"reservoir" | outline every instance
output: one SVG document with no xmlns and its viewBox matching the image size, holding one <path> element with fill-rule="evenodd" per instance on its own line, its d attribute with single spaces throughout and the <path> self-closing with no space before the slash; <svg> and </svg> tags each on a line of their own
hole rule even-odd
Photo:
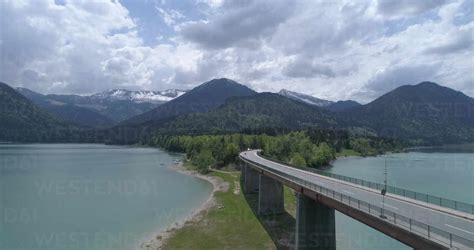
<svg viewBox="0 0 474 250">
<path fill-rule="evenodd" d="M 135 249 L 143 242 L 187 215 L 206 200 L 212 192 L 212 185 L 203 180 L 180 174 L 169 169 L 173 162 L 182 159 L 184 155 L 168 153 L 155 148 L 140 148 L 91 144 L 0 144 L 0 249 Z M 338 174 L 380 183 L 384 182 L 384 169 L 387 162 L 387 177 L 388 185 L 469 203 L 474 204 L 474 151 L 425 149 L 412 152 L 391 154 L 375 157 L 350 157 L 336 160 L 327 171 Z M 409 249 L 408 247 L 385 235 L 336 211 L 337 249 Z"/>
<path fill-rule="evenodd" d="M 451 147 L 449 150 L 441 149 L 425 149 L 414 152 L 388 154 L 376 157 L 352 157 L 336 160 L 327 171 L 333 173 L 379 183 L 384 183 L 385 161 L 387 165 L 387 184 L 392 186 L 449 199 L 474 204 L 474 151 L 468 150 L 455 150 Z M 336 211 L 337 249 L 409 249 L 410 248 L 387 236 Z"/>
<path fill-rule="evenodd" d="M 143 241 L 152 237 L 175 222 L 185 218 L 194 208 L 198 207 L 208 198 L 212 191 L 212 185 L 200 179 L 180 174 L 169 169 L 174 161 L 183 159 L 183 155 L 167 153 L 158 149 L 100 145 L 94 144 L 0 144 L 0 249 L 131 249 L 136 249 Z"/>
</svg>

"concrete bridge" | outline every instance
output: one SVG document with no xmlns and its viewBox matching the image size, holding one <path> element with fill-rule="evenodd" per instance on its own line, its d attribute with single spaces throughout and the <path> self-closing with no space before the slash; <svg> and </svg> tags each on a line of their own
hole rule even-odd
<svg viewBox="0 0 474 250">
<path fill-rule="evenodd" d="M 468 213 L 401 196 L 387 193 L 385 197 L 384 205 L 382 205 L 382 196 L 379 190 L 294 168 L 262 157 L 259 150 L 253 150 L 240 153 L 240 158 L 246 163 L 242 169 L 243 191 L 247 193 L 258 192 L 258 213 L 264 215 L 280 213 L 284 212 L 283 184 L 297 191 L 296 232 L 296 237 L 295 241 L 296 249 L 336 249 L 335 216 L 335 210 L 340 212 L 385 234 L 415 249 L 474 249 L 474 217 L 472 213 Z"/>
</svg>

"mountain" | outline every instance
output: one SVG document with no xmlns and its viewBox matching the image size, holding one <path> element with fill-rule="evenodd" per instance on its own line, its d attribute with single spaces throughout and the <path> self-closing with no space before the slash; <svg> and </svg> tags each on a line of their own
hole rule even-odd
<svg viewBox="0 0 474 250">
<path fill-rule="evenodd" d="M 220 79 L 216 79 L 206 82 L 171 101 L 157 107 L 150 111 L 132 118 L 121 124 L 127 126 L 133 126 L 145 123 L 149 123 L 158 124 L 178 116 L 192 113 L 205 112 L 215 108 L 221 105 L 230 97 L 243 96 L 248 96 L 256 94 L 256 92 L 247 87 L 236 82 L 225 78 Z"/>
<path fill-rule="evenodd" d="M 338 101 L 327 106 L 325 108 L 331 111 L 335 112 L 339 112 L 356 107 L 360 106 L 361 104 L 355 101 L 351 100 L 347 100 L 343 101 Z"/>
<path fill-rule="evenodd" d="M 19 92 L 24 96 L 29 99 L 35 104 L 52 113 L 58 117 L 66 121 L 83 126 L 100 128 L 101 127 L 106 127 L 110 126 L 114 124 L 113 120 L 101 114 L 97 111 L 83 107 L 77 106 L 69 102 L 60 101 L 59 98 L 54 99 L 54 95 L 48 96 L 43 95 L 25 88 L 17 88 L 18 92 Z M 77 98 L 81 98 L 79 95 Z"/>
<path fill-rule="evenodd" d="M 308 127 L 337 128 L 345 128 L 355 132 L 359 131 L 384 137 L 408 140 L 415 144 L 430 144 L 474 142 L 474 99 L 460 92 L 429 82 L 424 82 L 413 86 L 407 85 L 396 89 L 365 105 L 356 104 L 351 108 L 335 113 L 319 107 L 290 99 L 277 94 L 262 93 L 244 97 L 237 97 L 231 98 L 224 104 L 207 112 L 184 115 L 169 121 L 159 127 L 158 132 L 188 134 L 236 132 L 248 129 L 254 129 L 271 127 L 275 128 L 298 129 Z"/>
<path fill-rule="evenodd" d="M 163 91 L 133 91 L 121 89 L 110 90 L 88 96 L 70 95 L 54 95 L 56 94 L 45 95 L 23 88 L 16 88 L 19 92 L 38 105 L 66 120 L 82 125 L 90 127 L 108 127 L 116 124 L 122 121 L 151 110 L 159 105 L 182 95 L 186 91 L 174 89 Z"/>
<path fill-rule="evenodd" d="M 341 122 L 348 126 L 357 126 L 373 130 L 377 135 L 387 137 L 393 137 L 410 140 L 419 144 L 438 144 L 472 142 L 474 141 L 474 98 L 468 96 L 458 91 L 430 82 L 423 82 L 416 85 L 405 85 L 387 93 L 368 104 L 357 107 L 341 112 Z"/>
<path fill-rule="evenodd" d="M 142 103 L 144 102 L 160 104 L 170 101 L 180 96 L 187 91 L 176 89 L 171 89 L 164 91 L 133 91 L 122 89 L 115 89 L 92 95 L 91 98 L 101 100 L 118 101 L 130 101 L 138 103 Z"/>
<path fill-rule="evenodd" d="M 86 127 L 97 128 L 103 128 L 112 126 L 115 122 L 111 119 L 95 111 L 87 109 L 88 108 L 83 108 L 68 104 L 62 105 L 51 105 L 43 106 L 38 104 L 39 106 L 44 108 L 50 112 L 66 121 Z"/>
<path fill-rule="evenodd" d="M 174 99 L 159 106 L 147 112 L 132 118 L 110 129 L 83 131 L 41 108 L 5 84 L 0 84 L 0 141 L 67 141 L 71 142 L 88 141 L 130 144 L 148 140 L 156 133 L 202 134 L 247 131 L 260 131 L 267 128 L 298 130 L 307 127 L 334 128 L 345 128 L 357 133 L 362 133 L 411 141 L 412 144 L 423 145 L 474 142 L 474 99 L 458 91 L 430 82 L 402 86 L 383 95 L 370 103 L 363 105 L 350 101 L 336 102 L 324 108 L 278 94 L 266 93 L 257 93 L 245 86 L 228 79 L 213 79 Z M 131 92 L 115 91 L 100 96 L 52 95 L 43 95 L 23 89 L 22 93 L 41 105 L 50 105 L 50 109 L 59 107 L 66 113 L 72 113 L 67 108 L 83 108 L 90 111 L 122 113 L 139 106 L 132 105 L 153 105 L 147 102 L 138 102 L 138 97 Z M 62 114 L 57 109 L 55 114 Z M 65 113 L 60 117 L 68 117 Z"/>
<path fill-rule="evenodd" d="M 326 109 L 334 112 L 338 112 L 354 107 L 361 105 L 357 102 L 351 100 L 339 101 L 335 102 L 327 100 L 321 99 L 308 95 L 296 92 L 294 92 L 284 89 L 282 89 L 278 94 L 294 100 L 302 102 L 307 104 L 325 108 Z"/>
<path fill-rule="evenodd" d="M 335 127 L 337 124 L 331 113 L 321 108 L 290 99 L 274 93 L 260 93 L 254 95 L 242 97 L 235 97 L 231 98 L 224 104 L 218 108 L 205 113 L 196 113 L 178 117 L 174 120 L 162 126 L 162 131 L 174 133 L 189 133 L 196 134 L 222 132 L 237 132 L 246 129 L 272 128 L 301 129 L 307 127 Z"/>
<path fill-rule="evenodd" d="M 75 137 L 78 138 L 74 134 L 79 131 L 76 127 L 64 121 L 57 118 L 45 110 L 37 106 L 5 83 L 0 83 L 0 141 L 7 142 L 54 142 L 71 140 Z"/>
<path fill-rule="evenodd" d="M 284 89 L 282 89 L 278 94 L 294 100 L 321 107 L 326 107 L 332 104 L 334 103 L 331 101 L 321 99 L 308 95 L 300 93 L 294 92 Z"/>
</svg>

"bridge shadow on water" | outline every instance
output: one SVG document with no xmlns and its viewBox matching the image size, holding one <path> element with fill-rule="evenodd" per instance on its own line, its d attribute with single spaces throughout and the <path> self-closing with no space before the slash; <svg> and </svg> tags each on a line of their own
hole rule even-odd
<svg viewBox="0 0 474 250">
<path fill-rule="evenodd" d="M 254 214 L 266 231 L 271 238 L 275 245 L 277 249 L 285 250 L 288 249 L 294 249 L 295 237 L 295 217 L 288 212 L 292 210 L 294 211 L 294 207 L 292 203 L 287 207 L 285 205 L 285 212 L 280 214 L 272 215 L 266 215 L 264 216 L 258 215 L 258 193 L 254 193 L 246 194 L 244 192 L 244 196 L 248 204 L 252 210 Z M 285 195 L 285 199 L 289 196 Z"/>
</svg>

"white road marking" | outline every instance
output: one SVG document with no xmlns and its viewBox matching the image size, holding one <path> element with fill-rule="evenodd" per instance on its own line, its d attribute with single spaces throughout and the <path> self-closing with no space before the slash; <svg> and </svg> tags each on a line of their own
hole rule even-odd
<svg viewBox="0 0 474 250">
<path fill-rule="evenodd" d="M 444 225 L 458 230 L 461 231 L 471 234 L 473 234 L 474 236 L 474 233 L 473 233 L 469 231 L 464 230 L 448 224 L 446 224 Z"/>
<path fill-rule="evenodd" d="M 344 190 L 341 190 L 341 192 L 348 193 L 346 194 L 354 195 L 354 193 Z"/>
<path fill-rule="evenodd" d="M 394 209 L 397 209 L 398 211 L 398 208 L 387 204 L 381 203 L 379 204 L 384 205 L 390 207 Z"/>
<path fill-rule="evenodd" d="M 251 165 L 252 162 L 267 162 L 273 164 L 273 165 L 282 167 L 291 171 L 295 171 L 300 172 L 306 176 L 314 177 L 344 185 L 349 185 L 352 187 L 360 189 L 364 191 L 364 192 L 375 193 L 379 194 L 380 193 L 368 190 L 361 186 L 339 180 L 320 175 L 310 172 L 294 168 L 275 162 L 268 160 L 257 155 L 257 151 L 248 151 L 251 153 L 250 158 L 255 157 L 255 160 L 247 159 Z M 407 204 L 407 205 L 422 209 L 427 209 L 432 211 L 429 212 L 433 212 L 444 216 L 448 216 L 453 218 L 467 221 L 472 222 L 472 219 L 463 217 L 459 215 L 453 214 L 438 210 L 428 206 L 418 204 L 408 201 L 393 197 L 389 197 L 392 199 L 403 204 Z M 328 189 L 333 189 L 329 182 L 329 186 Z M 272 169 L 278 170 L 277 168 L 269 166 Z M 289 174 L 291 173 L 286 173 Z"/>
</svg>

